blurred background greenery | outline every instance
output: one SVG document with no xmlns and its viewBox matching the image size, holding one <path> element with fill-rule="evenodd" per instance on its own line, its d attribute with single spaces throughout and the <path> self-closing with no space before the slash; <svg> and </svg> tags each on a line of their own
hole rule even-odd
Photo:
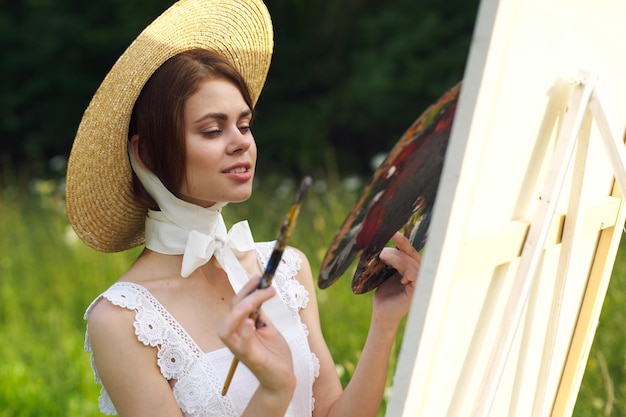
<svg viewBox="0 0 626 417">
<path fill-rule="evenodd" d="M 79 240 L 67 222 L 64 207 L 62 180 L 37 180 L 27 173 L 18 175 L 5 171 L 0 177 L 0 318 L 0 417 L 24 417 L 47 416 L 82 417 L 98 416 L 97 401 L 99 390 L 94 381 L 88 356 L 83 350 L 85 326 L 82 314 L 89 303 L 120 276 L 139 253 L 138 249 L 114 254 L 104 254 L 94 251 Z M 626 258 L 618 256 L 574 413 L 576 417 L 616 417 L 626 415 L 626 335 L 624 331 L 626 296 Z M 329 289 L 317 291 L 322 327 L 343 385 L 348 382 L 356 366 L 367 332 L 371 310 L 371 293 L 355 297 L 350 288 L 353 267 Z M 290 242 L 308 255 L 313 271 L 317 271 L 327 247 L 347 213 L 357 199 L 360 182 L 332 175 L 326 180 L 317 180 L 303 204 L 299 222 Z M 257 180 L 255 193 L 248 203 L 226 206 L 225 215 L 228 225 L 242 218 L 249 218 L 256 240 L 273 240 L 285 210 L 290 204 L 296 191 L 297 181 L 276 175 Z M 387 386 L 390 394 L 393 374 L 404 331 L 402 326 L 391 358 Z M 384 416 L 387 396 L 378 414 Z"/>
<path fill-rule="evenodd" d="M 337 153 L 343 172 L 362 173 L 368 169 L 371 156 L 388 149 L 423 110 L 449 88 L 461 80 L 475 20 L 478 0 L 347 0 L 337 1 L 267 0 L 275 30 L 275 51 L 267 82 L 257 107 L 259 112 L 254 131 L 260 148 L 259 159 L 261 170 L 277 170 L 300 173 L 324 169 L 329 153 Z M 140 31 L 171 4 L 173 0 L 101 0 L 93 3 L 80 0 L 0 0 L 0 77 L 3 81 L 0 91 L 0 155 L 9 156 L 14 164 L 35 161 L 47 161 L 58 155 L 68 155 L 74 135 L 83 112 L 102 79 L 119 56 Z"/>
<path fill-rule="evenodd" d="M 0 416 L 96 416 L 98 391 L 82 346 L 84 332 L 83 311 L 90 301 L 120 275 L 137 254 L 137 250 L 103 256 L 76 240 L 64 214 L 64 170 L 73 137 L 83 112 L 104 75 L 140 30 L 171 4 L 171 0 L 101 0 L 93 3 L 80 0 L 0 0 L 0 110 L 0 350 Z M 429 104 L 462 78 L 479 0 L 344 0 L 338 1 L 266 0 L 275 25 L 275 53 L 266 85 L 258 105 L 254 132 L 259 145 L 260 176 L 254 198 L 247 204 L 229 207 L 226 214 L 232 219 L 249 218 L 257 240 L 272 239 L 285 207 L 290 203 L 296 178 L 307 172 L 317 179 L 315 190 L 307 199 L 293 242 L 308 254 L 315 272 L 340 222 L 352 206 L 376 156 L 389 150 L 406 128 Z M 626 261 L 619 254 L 574 416 L 626 416 L 626 332 L 622 332 L 626 300 Z M 368 327 L 370 294 L 354 299 L 346 278 L 318 294 L 324 330 L 343 382 L 347 383 L 356 363 Z M 394 366 L 402 334 L 391 362 Z"/>
</svg>

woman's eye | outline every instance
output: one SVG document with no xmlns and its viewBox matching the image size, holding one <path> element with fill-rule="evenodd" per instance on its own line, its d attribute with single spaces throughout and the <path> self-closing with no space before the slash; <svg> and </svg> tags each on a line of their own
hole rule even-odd
<svg viewBox="0 0 626 417">
<path fill-rule="evenodd" d="M 221 130 L 217 129 L 212 129 L 214 130 L 209 130 L 202 132 L 202 135 L 205 137 L 210 138 L 214 138 L 218 136 L 221 132 Z"/>
<path fill-rule="evenodd" d="M 246 133 L 250 132 L 251 128 L 251 126 L 249 125 L 241 125 L 243 126 L 239 126 L 239 129 L 242 134 L 246 134 Z"/>
</svg>

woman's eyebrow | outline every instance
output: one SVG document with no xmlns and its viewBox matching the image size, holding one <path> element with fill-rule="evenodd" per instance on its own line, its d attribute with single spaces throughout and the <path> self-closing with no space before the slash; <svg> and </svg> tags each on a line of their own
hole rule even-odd
<svg viewBox="0 0 626 417">
<path fill-rule="evenodd" d="M 212 112 L 204 115 L 195 121 L 194 120 L 194 124 L 197 124 L 209 119 L 214 119 L 221 120 L 223 121 L 228 119 L 228 115 L 226 113 L 216 112 Z M 249 109 L 246 109 L 239 114 L 239 119 L 250 116 L 253 112 Z"/>
<path fill-rule="evenodd" d="M 226 120 L 228 119 L 228 117 L 225 113 L 215 112 L 210 112 L 212 113 L 207 113 L 202 116 L 193 123 L 195 124 L 200 123 L 204 121 L 209 119 Z"/>
</svg>

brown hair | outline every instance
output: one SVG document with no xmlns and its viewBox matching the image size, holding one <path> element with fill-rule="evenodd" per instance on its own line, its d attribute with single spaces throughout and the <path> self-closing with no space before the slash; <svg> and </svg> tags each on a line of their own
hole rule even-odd
<svg viewBox="0 0 626 417">
<path fill-rule="evenodd" d="M 222 78 L 231 82 L 239 89 L 247 105 L 253 110 L 252 100 L 246 82 L 236 69 L 225 59 L 214 51 L 203 49 L 192 49 L 174 56 L 168 60 L 152 75 L 143 88 L 134 106 L 129 127 L 129 139 L 139 134 L 139 154 L 142 161 L 161 181 L 168 190 L 176 195 L 185 178 L 186 161 L 184 119 L 184 107 L 187 99 L 198 91 L 201 82 L 213 78 Z M 133 184 L 135 195 L 149 207 L 155 210 L 158 206 L 145 190 L 136 176 L 133 173 Z"/>
</svg>

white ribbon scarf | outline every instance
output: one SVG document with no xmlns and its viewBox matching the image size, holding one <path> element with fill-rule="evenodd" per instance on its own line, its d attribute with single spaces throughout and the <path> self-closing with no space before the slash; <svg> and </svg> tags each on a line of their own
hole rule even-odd
<svg viewBox="0 0 626 417">
<path fill-rule="evenodd" d="M 214 256 L 227 275 L 233 290 L 237 293 L 248 280 L 249 276 L 237 258 L 236 253 L 254 250 L 254 242 L 247 220 L 236 223 L 228 233 L 220 209 L 227 204 L 220 202 L 206 208 L 183 201 L 172 194 L 153 173 L 140 165 L 134 158 L 129 148 L 129 156 L 132 168 L 146 190 L 158 204 L 160 211 L 148 210 L 145 226 L 145 244 L 147 248 L 156 252 L 169 255 L 183 254 L 181 276 L 186 278 L 199 267 L 205 264 Z"/>
</svg>

